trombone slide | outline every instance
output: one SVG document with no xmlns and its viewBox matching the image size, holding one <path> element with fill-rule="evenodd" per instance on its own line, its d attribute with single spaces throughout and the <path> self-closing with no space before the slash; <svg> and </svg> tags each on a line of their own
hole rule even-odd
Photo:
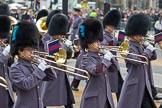
<svg viewBox="0 0 162 108">
<path fill-rule="evenodd" d="M 68 70 L 61 69 L 61 68 L 49 65 L 50 68 L 55 68 L 53 69 L 59 70 L 64 72 L 69 73 L 73 75 L 76 75 L 87 79 L 88 81 L 90 77 L 90 76 L 88 72 L 84 70 L 77 68 L 67 65 L 61 63 L 58 65 L 63 66 L 73 69 L 78 70 L 85 73 L 86 75 L 86 76 L 78 74 L 79 73 L 75 73 Z M 57 64 L 57 62 L 44 58 L 37 56 L 33 55 L 34 58 L 35 56 L 35 58 L 44 60 L 44 61 L 52 63 Z M 52 55 L 52 57 L 53 57 L 53 56 Z"/>
<path fill-rule="evenodd" d="M 0 76 L 0 79 L 3 83 L 0 83 L 0 86 L 4 87 L 6 90 L 8 90 L 8 85 L 7 85 L 7 81 L 3 77 Z M 3 84 L 4 83 L 4 84 Z"/>
</svg>

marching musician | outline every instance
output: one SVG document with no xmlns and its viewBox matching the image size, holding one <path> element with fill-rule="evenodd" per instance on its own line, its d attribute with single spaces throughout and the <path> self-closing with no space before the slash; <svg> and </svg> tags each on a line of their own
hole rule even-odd
<svg viewBox="0 0 162 108">
<path fill-rule="evenodd" d="M 12 85 L 16 92 L 17 96 L 16 102 L 14 104 L 13 108 L 43 108 L 43 103 L 41 95 L 41 88 L 42 82 L 43 80 L 47 81 L 54 80 L 56 76 L 55 77 L 56 73 L 55 74 L 54 70 L 50 69 L 48 65 L 44 60 L 40 59 L 33 59 L 33 51 L 38 48 L 38 42 L 39 34 L 37 28 L 34 23 L 23 21 L 24 22 L 19 22 L 14 28 L 11 39 L 11 49 L 10 51 L 12 56 L 15 57 L 17 56 L 18 57 L 16 61 L 12 65 L 9 72 L 11 72 L 9 74 L 12 84 Z M 34 63 L 37 62 L 37 64 Z"/>
<path fill-rule="evenodd" d="M 73 94 L 71 89 L 70 86 L 67 74 L 66 73 L 59 70 L 55 70 L 57 74 L 57 79 L 54 81 L 46 82 L 44 85 L 44 89 L 42 95 L 43 93 L 43 102 L 45 107 L 50 106 L 59 106 L 64 105 L 65 108 L 73 108 L 74 100 Z M 47 51 L 47 42 L 50 42 L 54 40 L 60 40 L 60 48 L 64 48 L 67 52 L 69 49 L 69 44 L 68 42 L 62 43 L 62 36 L 65 36 L 68 30 L 68 19 L 64 14 L 60 13 L 53 15 L 52 17 L 49 24 L 48 29 L 48 34 L 52 37 L 51 40 L 44 42 L 46 41 L 42 42 L 45 43 L 44 46 L 46 45 L 45 51 Z M 62 66 L 58 66 L 57 64 L 50 64 L 53 66 L 66 70 L 66 67 Z"/>
<path fill-rule="evenodd" d="M 111 92 L 111 88 L 109 80 L 109 69 L 111 68 L 116 69 L 116 65 L 113 63 L 114 55 L 108 50 L 102 50 L 103 54 L 100 54 L 100 42 L 102 42 L 103 38 L 103 30 L 101 22 L 97 19 L 93 18 L 87 18 L 89 19 L 85 19 L 79 28 L 79 36 L 81 47 L 82 49 L 87 51 L 87 54 L 83 55 L 81 62 L 81 68 L 85 70 L 90 74 L 90 78 L 87 82 L 84 90 L 81 102 L 80 108 L 115 108 Z"/>
<path fill-rule="evenodd" d="M 78 38 L 78 30 L 79 26 L 83 21 L 83 20 L 80 15 L 81 11 L 81 7 L 82 8 L 80 4 L 76 4 L 75 6 L 74 4 L 73 11 L 74 9 L 73 16 L 74 16 L 72 25 L 71 38 L 70 40 L 72 41 L 77 38 Z"/>
<path fill-rule="evenodd" d="M 9 37 L 10 30 L 11 24 L 10 18 L 8 16 L 10 15 L 9 8 L 7 4 L 0 4 L 0 76 L 4 78 L 7 82 L 8 88 L 8 90 L 7 90 L 4 88 L 0 86 L 0 107 L 3 108 L 12 108 L 14 102 L 13 91 L 10 80 L 9 79 L 8 73 L 9 75 L 8 68 L 9 64 L 8 63 L 10 56 L 9 57 L 10 46 L 3 45 L 3 42 L 5 45 L 5 39 L 6 41 Z M 1 80 L 0 82 L 1 84 Z"/>
<path fill-rule="evenodd" d="M 156 108 L 156 106 L 153 100 L 152 95 L 150 83 L 149 81 L 147 67 L 148 69 L 148 64 L 134 61 L 126 60 L 125 60 L 128 73 L 123 84 L 123 86 L 119 100 L 117 108 Z M 139 14 L 135 14 L 129 17 L 126 27 L 126 35 L 130 38 L 129 43 L 130 48 L 129 49 L 129 53 L 134 53 L 132 54 L 128 54 L 127 58 L 129 58 L 140 61 L 148 61 L 144 58 L 146 57 L 148 60 L 149 61 L 153 59 L 153 53 L 155 49 L 151 44 L 148 44 L 144 43 L 144 44 L 146 47 L 146 49 L 144 49 L 141 43 L 143 37 L 145 36 L 149 29 L 150 21 L 147 15 L 141 13 Z M 140 57 L 133 54 L 142 55 L 145 57 Z"/>
<path fill-rule="evenodd" d="M 46 45 L 47 41 L 48 41 L 52 40 L 52 36 L 49 35 L 47 31 L 45 34 L 44 32 L 44 34 L 41 40 L 42 40 L 44 46 L 44 50 L 47 51 L 47 43 Z M 46 27 L 48 28 L 49 27 L 49 23 L 53 15 L 54 16 L 56 14 L 61 13 L 61 11 L 59 10 L 52 10 L 48 15 L 46 21 Z"/>
<path fill-rule="evenodd" d="M 118 44 L 117 38 L 114 36 L 112 34 L 117 26 L 118 26 L 119 23 L 121 18 L 121 15 L 119 11 L 114 9 L 115 10 L 112 10 L 106 13 L 106 15 L 105 15 L 103 20 L 104 34 L 104 39 L 101 43 L 101 45 L 108 46 L 117 46 Z M 118 65 L 118 68 L 116 72 L 112 72 L 110 71 L 109 75 L 110 79 L 110 83 L 112 92 L 115 92 L 117 97 L 117 101 L 119 98 L 122 87 L 123 81 L 122 77 L 120 73 L 120 69 Z M 112 51 L 111 51 L 115 56 L 116 54 L 116 52 Z M 116 62 L 119 66 L 118 61 L 116 61 Z"/>
<path fill-rule="evenodd" d="M 82 7 L 80 4 L 75 4 L 73 8 L 73 19 L 71 27 L 72 28 L 71 33 L 70 41 L 72 41 L 74 45 L 75 45 L 79 46 L 79 42 L 74 43 L 74 41 L 79 39 L 78 36 L 78 31 L 79 25 L 83 22 L 83 18 L 81 16 L 82 12 L 81 14 L 82 10 L 81 11 Z M 80 50 L 76 51 L 78 50 L 74 51 L 74 55 L 73 58 L 74 58 L 78 57 L 79 53 Z"/>
</svg>

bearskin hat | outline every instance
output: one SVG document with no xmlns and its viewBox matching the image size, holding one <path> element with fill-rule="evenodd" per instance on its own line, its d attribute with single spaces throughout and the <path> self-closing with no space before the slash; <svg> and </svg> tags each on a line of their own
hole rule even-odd
<svg viewBox="0 0 162 108">
<path fill-rule="evenodd" d="M 0 15 L 0 36 L 1 40 L 3 38 L 8 38 L 9 35 L 11 22 L 9 17 L 5 15 Z"/>
<path fill-rule="evenodd" d="M 18 50 L 22 50 L 21 51 L 25 48 L 27 47 L 31 47 L 37 49 L 38 47 L 39 37 L 39 33 L 37 28 L 35 24 L 30 22 L 24 21 L 22 21 L 15 25 L 14 29 L 12 33 L 11 40 L 11 51 L 10 49 L 11 54 L 13 57 L 18 54 Z"/>
<path fill-rule="evenodd" d="M 10 14 L 9 8 L 7 4 L 0 4 L 0 15 L 5 15 L 9 16 Z"/>
<path fill-rule="evenodd" d="M 85 19 L 83 23 L 80 25 L 79 30 L 79 36 L 81 47 L 84 51 L 86 48 L 88 48 L 88 44 L 90 44 L 98 40 L 101 41 L 103 40 L 103 30 L 101 22 L 97 19 L 95 18 L 89 18 Z"/>
<path fill-rule="evenodd" d="M 55 15 L 51 18 L 49 25 L 48 30 L 49 35 L 53 36 L 56 35 L 66 35 L 66 34 L 68 31 L 68 25 L 69 27 L 68 23 L 68 19 L 66 15 L 60 13 Z"/>
<path fill-rule="evenodd" d="M 145 14 L 139 13 L 141 14 L 134 14 L 131 16 L 130 17 L 128 20 L 128 21 L 126 25 L 125 32 L 126 30 L 126 35 L 128 36 L 141 35 L 146 36 L 147 33 L 150 27 L 150 21 L 149 17 Z"/>
<path fill-rule="evenodd" d="M 48 15 L 48 11 L 45 9 L 43 9 L 38 12 L 36 21 L 37 21 L 41 18 Z"/>
<path fill-rule="evenodd" d="M 103 23 L 104 29 L 106 25 L 111 25 L 115 27 L 117 27 L 121 19 L 121 14 L 118 10 L 114 9 L 115 10 L 112 10 L 106 13 L 103 20 Z"/>
<path fill-rule="evenodd" d="M 62 13 L 61 10 L 54 10 L 50 12 L 47 17 L 46 22 L 46 27 L 48 28 L 50 20 L 51 20 L 52 16 L 56 15 L 54 14 Z"/>
</svg>

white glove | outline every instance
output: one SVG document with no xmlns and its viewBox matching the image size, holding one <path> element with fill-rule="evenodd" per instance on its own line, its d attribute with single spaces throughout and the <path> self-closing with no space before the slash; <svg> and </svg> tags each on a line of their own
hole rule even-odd
<svg viewBox="0 0 162 108">
<path fill-rule="evenodd" d="M 105 49 L 101 49 L 101 50 L 104 55 L 110 50 Z"/>
<path fill-rule="evenodd" d="M 38 59 L 39 64 L 38 67 L 40 69 L 43 71 L 48 68 L 49 68 L 46 62 L 43 60 Z"/>
<path fill-rule="evenodd" d="M 73 44 L 72 43 L 71 41 L 67 39 L 65 42 L 65 44 L 68 48 L 69 47 Z"/>
<path fill-rule="evenodd" d="M 143 44 L 145 47 L 149 47 L 147 46 L 151 45 L 148 41 L 144 41 Z"/>
<path fill-rule="evenodd" d="M 146 49 L 149 49 L 152 53 L 155 49 L 150 43 L 149 47 L 148 45 Z"/>
<path fill-rule="evenodd" d="M 10 45 L 9 45 L 6 47 L 5 48 L 2 53 L 4 56 L 9 56 L 10 50 Z"/>
<path fill-rule="evenodd" d="M 108 49 L 107 52 L 104 54 L 104 58 L 110 61 L 114 56 Z"/>
</svg>

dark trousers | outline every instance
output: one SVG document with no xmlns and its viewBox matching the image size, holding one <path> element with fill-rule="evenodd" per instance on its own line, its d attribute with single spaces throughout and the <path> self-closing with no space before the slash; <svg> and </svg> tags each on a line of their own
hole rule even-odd
<svg viewBox="0 0 162 108">
<path fill-rule="evenodd" d="M 111 108 L 109 101 L 107 100 L 104 106 L 104 108 Z"/>
<path fill-rule="evenodd" d="M 142 103 L 141 108 L 157 108 L 154 102 L 150 96 L 150 95 L 146 87 L 145 88 L 145 89 Z"/>
<path fill-rule="evenodd" d="M 122 88 L 123 82 L 124 82 L 122 77 L 119 71 L 118 72 L 118 93 L 116 93 L 117 101 L 119 100 L 120 95 Z"/>
<path fill-rule="evenodd" d="M 78 80 L 74 78 L 71 84 L 71 87 L 78 88 L 79 84 L 80 84 L 80 80 Z"/>
<path fill-rule="evenodd" d="M 155 87 L 156 86 L 151 85 L 152 93 L 153 98 L 157 95 L 157 91 Z"/>
<path fill-rule="evenodd" d="M 14 103 L 13 102 L 10 96 L 9 97 L 9 103 L 7 104 L 9 104 L 8 108 L 12 108 Z"/>
</svg>

